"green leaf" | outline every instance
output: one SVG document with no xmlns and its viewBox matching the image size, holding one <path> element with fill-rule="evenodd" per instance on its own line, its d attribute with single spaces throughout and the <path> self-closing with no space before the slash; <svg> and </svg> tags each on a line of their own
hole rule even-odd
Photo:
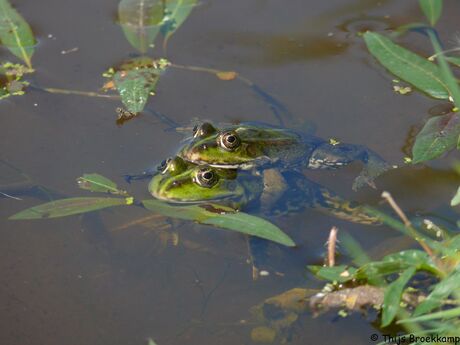
<svg viewBox="0 0 460 345">
<path fill-rule="evenodd" d="M 182 206 L 178 205 L 172 205 L 156 200 L 143 200 L 142 203 L 146 209 L 165 215 L 169 217 L 188 220 L 192 220 L 202 224 L 212 225 L 221 228 L 259 237 L 265 239 L 288 246 L 296 246 L 290 237 L 283 232 L 275 225 L 261 218 L 257 217 L 241 212 L 236 212 L 233 208 L 215 204 L 202 204 Z"/>
<path fill-rule="evenodd" d="M 459 187 L 455 195 L 452 199 L 450 203 L 451 206 L 456 206 L 460 204 L 460 187 Z"/>
<path fill-rule="evenodd" d="M 433 320 L 438 319 L 445 319 L 456 318 L 460 316 L 460 307 L 456 307 L 458 308 L 454 308 L 438 312 L 425 315 L 413 318 L 404 319 L 397 322 L 398 324 L 402 323 L 413 322 L 421 322 Z"/>
<path fill-rule="evenodd" d="M 442 13 L 443 1 L 441 0 L 419 0 L 419 3 L 420 7 L 432 26 L 434 26 L 440 17 L 441 13 Z"/>
<path fill-rule="evenodd" d="M 438 61 L 439 68 L 441 72 L 441 76 L 444 82 L 447 86 L 449 91 L 450 99 L 455 105 L 458 109 L 460 106 L 460 88 L 458 82 L 456 78 L 453 74 L 448 63 L 445 58 L 442 50 L 441 45 L 434 30 L 428 30 L 427 32 L 436 54 L 436 58 Z"/>
<path fill-rule="evenodd" d="M 164 45 L 166 46 L 168 40 L 175 32 L 184 22 L 190 14 L 192 10 L 197 4 L 197 0 L 165 0 L 166 6 L 165 15 L 161 31 L 165 39 Z"/>
<path fill-rule="evenodd" d="M 127 193 L 126 191 L 120 190 L 114 182 L 103 176 L 95 173 L 91 174 L 85 174 L 77 179 L 77 182 L 80 188 L 94 192 L 99 192 L 115 194 L 122 195 L 126 195 Z"/>
<path fill-rule="evenodd" d="M 443 279 L 438 283 L 435 286 L 433 290 L 422 303 L 419 304 L 414 312 L 413 316 L 418 316 L 426 313 L 432 311 L 432 310 L 441 306 L 444 299 L 448 297 L 455 290 L 459 289 L 460 285 L 460 272 L 454 272 L 453 274 Z"/>
<path fill-rule="evenodd" d="M 146 53 L 149 47 L 153 47 L 153 43 L 160 31 L 163 20 L 165 7 L 164 6 L 164 1 L 156 0 L 121 0 L 118 7 L 118 16 L 119 22 L 127 39 L 134 48 L 139 50 L 142 53 Z"/>
<path fill-rule="evenodd" d="M 161 75 L 169 64 L 166 60 L 158 60 L 159 64 L 153 60 L 146 60 L 145 58 L 141 58 L 121 67 L 127 67 L 116 72 L 113 77 L 114 84 L 121 97 L 123 103 L 128 111 L 135 114 L 141 112 L 144 108 L 149 96 L 153 94 L 157 83 Z"/>
<path fill-rule="evenodd" d="M 451 63 L 457 66 L 458 67 L 460 67 L 460 57 L 455 56 L 455 57 L 448 56 L 450 57 L 445 57 L 446 60 Z"/>
<path fill-rule="evenodd" d="M 8 218 L 12 220 L 37 219 L 41 219 L 62 217 L 77 214 L 85 213 L 109 207 L 130 204 L 130 198 L 112 198 L 79 197 L 75 198 L 70 198 L 57 200 L 36 206 L 22 211 Z"/>
<path fill-rule="evenodd" d="M 458 115 L 454 113 L 438 116 L 429 119 L 417 136 L 412 150 L 413 158 L 413 164 L 415 164 L 436 158 L 455 147 L 460 133 L 460 120 Z"/>
<path fill-rule="evenodd" d="M 353 279 L 356 271 L 356 268 L 345 265 L 341 265 L 339 266 L 328 267 L 318 266 L 308 266 L 312 273 L 319 278 L 327 280 L 332 282 L 335 281 L 342 283 L 349 281 Z"/>
<path fill-rule="evenodd" d="M 32 68 L 31 62 L 31 58 L 34 52 L 34 47 L 36 43 L 34 36 L 30 27 L 21 15 L 11 6 L 7 0 L 0 0 L 0 42 L 13 54 L 24 61 L 29 68 Z"/>
<path fill-rule="evenodd" d="M 404 288 L 416 271 L 415 267 L 410 267 L 403 272 L 398 279 L 391 283 L 385 290 L 384 299 L 382 309 L 382 316 L 381 327 L 386 327 L 392 322 L 396 315 L 400 307 L 399 305 Z"/>
<path fill-rule="evenodd" d="M 367 32 L 363 35 L 366 45 L 371 53 L 382 65 L 399 78 L 411 84 L 415 87 L 433 97 L 440 99 L 448 99 L 450 94 L 448 87 L 441 77 L 440 69 L 437 65 L 418 55 L 394 43 L 389 39 L 379 34 L 371 32 Z"/>
</svg>

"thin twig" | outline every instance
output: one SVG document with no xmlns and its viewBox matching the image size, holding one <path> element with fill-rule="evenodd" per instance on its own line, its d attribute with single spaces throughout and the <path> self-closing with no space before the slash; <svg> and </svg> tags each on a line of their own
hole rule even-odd
<svg viewBox="0 0 460 345">
<path fill-rule="evenodd" d="M 428 247 L 423 238 L 421 238 L 416 230 L 410 221 L 402 210 L 399 206 L 395 201 L 389 192 L 383 191 L 381 195 L 389 204 L 397 214 L 403 222 L 406 228 L 410 231 L 414 238 L 431 258 L 432 258 L 435 263 L 437 260 L 433 252 L 430 247 Z"/>
<path fill-rule="evenodd" d="M 97 97 L 103 98 L 118 99 L 121 97 L 117 95 L 102 94 L 95 92 L 91 92 L 75 90 L 70 90 L 54 88 L 45 88 L 41 90 L 43 90 L 50 93 L 57 94 L 78 95 L 82 96 Z"/>
<path fill-rule="evenodd" d="M 330 267 L 334 267 L 335 265 L 335 253 L 337 238 L 338 228 L 335 226 L 333 226 L 330 231 L 327 244 L 328 244 L 328 266 Z"/>
</svg>

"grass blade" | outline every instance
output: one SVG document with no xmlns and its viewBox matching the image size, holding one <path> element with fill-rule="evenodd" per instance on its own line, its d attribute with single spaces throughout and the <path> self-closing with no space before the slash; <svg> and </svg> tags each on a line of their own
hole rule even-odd
<svg viewBox="0 0 460 345">
<path fill-rule="evenodd" d="M 416 267 L 410 267 L 403 272 L 398 279 L 393 282 L 385 289 L 384 300 L 382 310 L 382 316 L 381 327 L 385 327 L 389 325 L 394 319 L 397 314 L 400 307 L 400 302 L 403 290 L 406 285 L 416 271 Z"/>
</svg>

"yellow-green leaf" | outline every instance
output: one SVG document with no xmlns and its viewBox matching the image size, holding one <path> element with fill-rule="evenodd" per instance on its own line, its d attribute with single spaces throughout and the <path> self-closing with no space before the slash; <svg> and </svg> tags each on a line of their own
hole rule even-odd
<svg viewBox="0 0 460 345">
<path fill-rule="evenodd" d="M 36 43 L 33 33 L 29 25 L 19 13 L 11 6 L 7 0 L 0 0 L 0 43 L 4 46 L 13 54 L 24 61 L 29 68 L 32 68 L 31 62 L 31 58 L 34 52 L 34 47 Z"/>
<path fill-rule="evenodd" d="M 114 182 L 103 176 L 95 173 L 91 174 L 85 174 L 77 179 L 77 182 L 80 188 L 94 192 L 101 192 L 114 194 L 125 195 L 127 194 L 126 191 L 120 190 Z"/>
</svg>

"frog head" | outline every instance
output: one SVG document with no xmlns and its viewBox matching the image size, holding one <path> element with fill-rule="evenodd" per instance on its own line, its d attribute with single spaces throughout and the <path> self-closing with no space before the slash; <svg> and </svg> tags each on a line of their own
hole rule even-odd
<svg viewBox="0 0 460 345">
<path fill-rule="evenodd" d="M 271 159 L 271 154 L 278 150 L 282 150 L 291 145 L 295 144 L 299 140 L 298 135 L 288 130 L 273 127 L 252 125 L 248 124 L 233 125 L 222 129 L 218 129 L 208 122 L 205 122 L 200 125 L 195 127 L 193 131 L 193 139 L 181 149 L 179 154 L 184 160 L 198 164 L 206 164 L 214 167 L 229 168 L 250 168 L 257 162 Z"/>
<path fill-rule="evenodd" d="M 176 157 L 165 161 L 160 165 L 158 174 L 153 177 L 149 185 L 149 191 L 155 198 L 175 203 L 190 203 L 213 202 L 234 206 L 247 202 L 251 191 L 250 174 L 243 180 L 238 175 L 238 171 L 231 169 L 218 169 L 203 165 L 197 165 L 184 161 L 181 157 Z"/>
</svg>

